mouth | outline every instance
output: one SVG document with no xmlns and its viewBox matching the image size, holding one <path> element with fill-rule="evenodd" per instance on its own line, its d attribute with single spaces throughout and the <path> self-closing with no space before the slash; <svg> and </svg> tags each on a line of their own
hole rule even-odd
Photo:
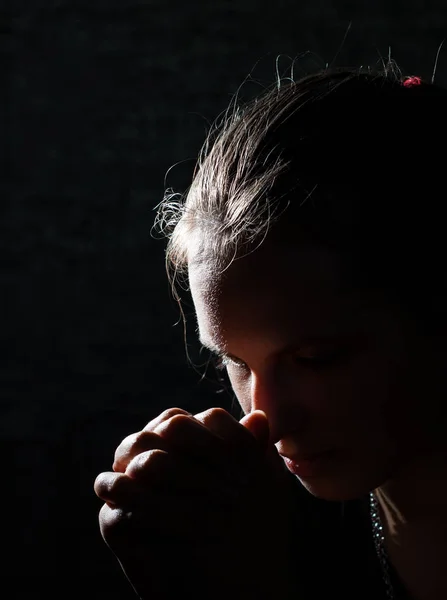
<svg viewBox="0 0 447 600">
<path fill-rule="evenodd" d="M 297 456 L 289 457 L 281 455 L 289 471 L 298 476 L 299 477 L 311 477 L 322 473 L 329 465 L 329 464 L 336 454 L 335 450 L 329 450 L 318 454 L 302 456 L 302 457 Z"/>
</svg>

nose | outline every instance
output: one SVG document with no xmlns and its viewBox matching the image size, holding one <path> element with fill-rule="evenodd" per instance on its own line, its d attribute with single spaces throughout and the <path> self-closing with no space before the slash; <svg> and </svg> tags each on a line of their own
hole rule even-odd
<svg viewBox="0 0 447 600">
<path fill-rule="evenodd" d="M 270 433 L 270 443 L 275 444 L 293 431 L 297 435 L 306 428 L 306 423 L 309 416 L 304 404 L 300 399 L 300 393 L 299 386 L 288 378 L 272 371 L 271 373 L 252 374 L 251 387 L 251 411 L 260 410 L 265 412 L 269 421 Z"/>
</svg>

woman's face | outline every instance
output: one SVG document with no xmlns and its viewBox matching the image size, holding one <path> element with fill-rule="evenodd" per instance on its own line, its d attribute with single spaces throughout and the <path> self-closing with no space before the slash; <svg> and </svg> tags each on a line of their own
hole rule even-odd
<svg viewBox="0 0 447 600">
<path fill-rule="evenodd" d="M 268 241 L 251 254 L 236 261 L 222 274 L 207 253 L 192 252 L 189 267 L 189 278 L 202 343 L 223 355 L 229 378 L 242 409 L 247 414 L 256 409 L 264 410 L 269 420 L 272 441 L 280 453 L 291 456 L 310 455 L 334 449 L 333 457 L 320 465 L 309 475 L 299 475 L 301 482 L 315 496 L 329 500 L 346 500 L 358 497 L 386 482 L 414 457 L 430 447 L 439 399 L 435 389 L 430 349 L 426 340 L 417 339 L 409 329 L 405 329 L 378 295 L 355 292 L 344 286 L 337 258 L 315 246 L 280 246 Z"/>
</svg>

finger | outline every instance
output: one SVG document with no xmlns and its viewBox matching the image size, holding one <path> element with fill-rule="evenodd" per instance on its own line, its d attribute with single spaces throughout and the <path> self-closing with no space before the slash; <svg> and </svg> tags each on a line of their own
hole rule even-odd
<svg viewBox="0 0 447 600">
<path fill-rule="evenodd" d="M 160 495 L 156 495 L 147 500 L 145 505 L 126 509 L 106 504 L 101 508 L 99 517 L 101 533 L 107 544 L 117 544 L 132 548 L 142 543 L 146 556 L 150 551 L 150 547 L 155 543 L 164 545 L 174 541 L 189 551 L 197 544 L 206 540 L 221 539 L 234 523 L 234 509 L 230 504 L 224 505 L 218 497 L 198 506 L 196 498 L 183 498 L 181 504 L 173 504 L 172 497 L 164 497 Z"/>
<path fill-rule="evenodd" d="M 114 462 L 112 468 L 114 472 L 125 472 L 128 465 L 134 457 L 141 453 L 151 450 L 158 449 L 168 451 L 168 443 L 152 431 L 144 430 L 132 434 L 126 437 L 116 449 L 114 457 Z"/>
<path fill-rule="evenodd" d="M 195 415 L 195 419 L 205 424 L 207 428 L 230 442 L 239 467 L 248 469 L 246 471 L 256 472 L 257 466 L 262 468 L 262 465 L 269 465 L 271 471 L 281 482 L 285 477 L 290 478 L 290 473 L 274 445 L 269 439 L 269 425 L 264 411 L 257 410 L 237 421 L 230 413 L 220 408 L 214 408 Z"/>
<path fill-rule="evenodd" d="M 159 415 L 152 420 L 144 427 L 143 431 L 154 431 L 160 424 L 176 415 L 186 415 L 193 416 L 189 412 L 183 409 L 177 407 L 173 407 L 164 411 Z"/>
<path fill-rule="evenodd" d="M 153 469 L 144 471 L 145 481 L 139 480 L 120 473 L 107 472 L 99 474 L 94 483 L 95 494 L 110 506 L 126 511 L 131 511 L 137 509 L 147 512 L 149 518 L 154 518 L 153 509 L 166 511 L 181 510 L 184 505 L 194 502 L 196 507 L 204 507 L 211 502 L 216 506 L 225 506 L 231 501 L 235 501 L 238 496 L 238 490 L 222 484 L 222 482 L 203 473 L 192 465 L 186 470 L 182 468 L 175 470 L 175 465 L 171 465 L 170 471 L 171 477 L 165 472 L 162 478 L 158 477 L 159 473 Z"/>
<path fill-rule="evenodd" d="M 217 470 L 212 470 L 203 466 L 199 463 L 159 450 L 150 450 L 136 456 L 127 467 L 126 475 L 146 489 L 149 485 L 153 490 L 168 492 L 175 494 L 191 493 L 195 492 L 199 495 L 210 490 L 224 489 L 230 486 L 230 482 Z"/>
<path fill-rule="evenodd" d="M 259 459 L 264 452 L 264 444 L 258 441 L 252 432 L 225 410 L 221 408 L 212 408 L 200 413 L 194 415 L 194 418 L 205 425 L 212 432 L 225 440 L 228 447 L 234 450 L 241 456 L 241 460 L 245 460 L 249 462 L 255 459 Z"/>
<path fill-rule="evenodd" d="M 168 442 L 179 451 L 186 452 L 188 447 L 190 456 L 198 455 L 203 459 L 203 450 L 208 449 L 208 462 L 211 462 L 211 451 L 217 461 L 221 464 L 234 459 L 229 450 L 246 453 L 251 460 L 253 454 L 259 454 L 259 447 L 252 433 L 224 409 L 218 407 L 209 409 L 194 416 L 181 408 L 169 408 L 146 425 L 142 432 L 135 433 L 125 438 L 116 451 L 113 470 L 124 472 L 131 460 L 139 453 L 158 448 L 168 450 Z M 191 429 L 188 424 L 198 422 L 203 428 Z M 210 436 L 207 430 L 215 435 Z M 159 437 L 152 436 L 155 432 Z"/>
<path fill-rule="evenodd" d="M 96 494 L 100 499 L 109 504 L 125 506 L 128 498 L 136 496 L 139 494 L 144 493 L 143 491 L 137 482 L 126 475 L 121 473 L 103 472 L 96 477 L 94 484 L 94 490 Z"/>
<path fill-rule="evenodd" d="M 239 424 L 244 426 L 244 428 L 248 429 L 253 436 L 264 451 L 266 450 L 270 440 L 270 428 L 266 413 L 260 410 L 255 410 L 242 418 L 239 422 Z"/>
<path fill-rule="evenodd" d="M 228 442 L 217 435 L 200 422 L 190 415 L 177 414 L 159 424 L 153 432 L 159 436 L 169 445 L 170 451 L 179 456 L 193 460 L 213 468 L 217 469 L 226 467 L 232 459 Z"/>
<path fill-rule="evenodd" d="M 129 435 L 122 441 L 115 452 L 112 469 L 117 472 L 125 472 L 126 468 L 129 463 L 138 453 L 157 448 L 167 450 L 166 444 L 157 436 L 153 434 L 154 429 L 160 424 L 178 414 L 192 415 L 183 409 L 175 407 L 166 410 L 152 420 L 140 431 Z"/>
<path fill-rule="evenodd" d="M 188 415 L 176 415 L 165 421 L 156 428 L 155 432 L 168 443 L 173 453 L 201 464 L 216 472 L 226 481 L 232 481 L 241 486 L 249 485 L 252 478 L 258 475 L 264 466 L 264 455 L 261 448 L 249 431 L 241 425 L 228 413 L 222 409 L 216 407 L 198 415 L 208 426 Z M 225 439 L 213 431 L 211 427 L 220 432 L 226 431 L 227 435 Z"/>
</svg>

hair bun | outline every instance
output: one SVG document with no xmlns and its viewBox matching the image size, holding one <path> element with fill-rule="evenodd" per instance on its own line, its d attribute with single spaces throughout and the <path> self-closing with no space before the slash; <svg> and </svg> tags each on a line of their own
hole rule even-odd
<svg viewBox="0 0 447 600">
<path fill-rule="evenodd" d="M 408 76 L 410 77 L 406 77 L 401 84 L 405 87 L 411 87 L 421 85 L 422 81 L 421 77 L 415 76 Z"/>
</svg>

